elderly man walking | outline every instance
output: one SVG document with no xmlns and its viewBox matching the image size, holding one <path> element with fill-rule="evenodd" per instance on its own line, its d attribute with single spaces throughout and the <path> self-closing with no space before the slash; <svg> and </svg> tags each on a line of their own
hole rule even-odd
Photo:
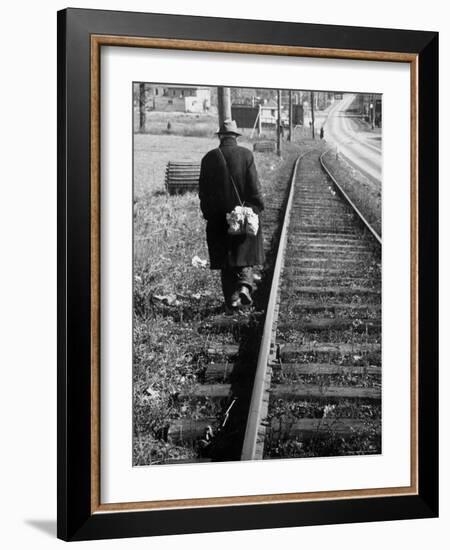
<svg viewBox="0 0 450 550">
<path fill-rule="evenodd" d="M 264 207 L 259 181 L 252 152 L 248 149 L 237 144 L 237 138 L 240 134 L 234 121 L 226 119 L 217 132 L 220 142 L 219 147 L 208 152 L 202 159 L 199 183 L 199 194 L 201 211 L 207 222 L 206 233 L 211 269 L 221 270 L 222 288 L 226 306 L 233 309 L 252 304 L 253 280 L 252 266 L 264 264 L 264 255 L 261 223 L 256 234 L 229 234 L 226 215 L 239 205 L 251 208 L 258 216 Z"/>
</svg>

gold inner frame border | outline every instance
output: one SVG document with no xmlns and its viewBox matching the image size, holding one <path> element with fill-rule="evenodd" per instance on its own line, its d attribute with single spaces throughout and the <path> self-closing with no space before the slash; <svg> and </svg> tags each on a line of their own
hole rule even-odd
<svg viewBox="0 0 450 550">
<path fill-rule="evenodd" d="M 418 474 L 418 293 L 418 70 L 418 55 L 409 53 L 321 48 L 313 48 L 294 46 L 154 38 L 107 35 L 91 35 L 90 76 L 90 114 L 91 118 L 90 139 L 90 183 L 91 189 L 90 220 L 91 236 L 90 242 L 91 260 L 90 272 L 91 288 L 91 459 L 91 514 L 144 510 L 154 510 L 264 504 L 326 500 L 334 500 L 417 495 L 419 483 Z M 410 89 L 411 111 L 410 119 L 411 137 L 410 149 L 411 189 L 410 199 L 411 203 L 411 264 L 410 268 L 411 284 L 411 413 L 410 486 L 404 487 L 374 488 L 351 490 L 328 491 L 185 499 L 111 503 L 101 503 L 100 480 L 100 317 L 100 132 L 100 51 L 102 46 L 129 47 L 251 54 L 382 61 L 410 63 Z"/>
</svg>

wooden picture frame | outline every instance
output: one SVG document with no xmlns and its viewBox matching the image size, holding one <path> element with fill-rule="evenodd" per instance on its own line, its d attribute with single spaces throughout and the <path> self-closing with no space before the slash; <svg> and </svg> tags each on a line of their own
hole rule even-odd
<svg viewBox="0 0 450 550">
<path fill-rule="evenodd" d="M 432 517 L 438 515 L 438 397 L 437 346 L 438 292 L 437 288 L 438 164 L 438 34 L 433 32 L 364 28 L 77 9 L 67 9 L 58 13 L 58 538 L 76 540 L 280 527 Z M 106 45 L 146 48 L 286 56 L 387 61 L 411 64 L 411 304 L 411 483 L 410 487 L 231 497 L 176 501 L 149 501 L 138 503 L 101 504 L 100 499 L 99 397 L 100 225 L 100 49 Z"/>
</svg>

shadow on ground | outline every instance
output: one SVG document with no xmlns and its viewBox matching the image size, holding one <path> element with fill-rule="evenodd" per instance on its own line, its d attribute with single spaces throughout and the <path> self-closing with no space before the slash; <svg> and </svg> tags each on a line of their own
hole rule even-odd
<svg viewBox="0 0 450 550">
<path fill-rule="evenodd" d="M 45 534 L 50 536 L 56 539 L 56 519 L 28 519 L 24 521 L 26 524 L 31 526 Z"/>
</svg>

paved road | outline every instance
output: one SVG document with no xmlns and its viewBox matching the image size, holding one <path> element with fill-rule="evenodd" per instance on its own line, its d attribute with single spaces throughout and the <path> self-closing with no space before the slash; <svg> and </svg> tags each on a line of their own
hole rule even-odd
<svg viewBox="0 0 450 550">
<path fill-rule="evenodd" d="M 324 126 L 326 140 L 338 146 L 339 151 L 348 161 L 367 176 L 375 183 L 381 186 L 382 176 L 382 151 L 381 134 L 378 129 L 371 130 L 369 126 L 358 117 L 353 116 L 346 112 L 355 97 L 354 94 L 344 94 L 343 100 L 335 101 L 329 110 L 329 114 Z"/>
</svg>

